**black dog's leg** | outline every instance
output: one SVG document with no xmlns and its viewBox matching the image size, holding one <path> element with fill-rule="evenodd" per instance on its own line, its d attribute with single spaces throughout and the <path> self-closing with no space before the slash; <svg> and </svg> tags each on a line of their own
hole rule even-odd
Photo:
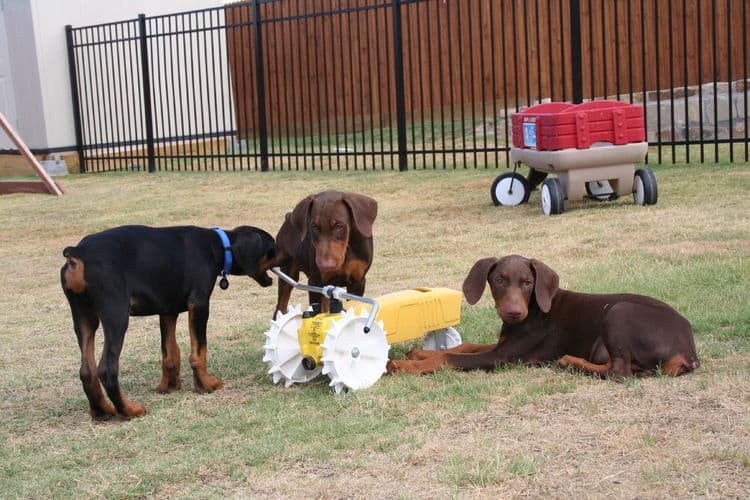
<svg viewBox="0 0 750 500">
<path fill-rule="evenodd" d="M 193 370 L 194 382 L 195 391 L 199 393 L 211 392 L 222 388 L 223 384 L 220 379 L 208 374 L 207 369 L 207 353 L 206 330 L 207 322 L 209 314 L 209 310 L 207 300 L 204 304 L 188 304 L 190 339 L 191 337 L 191 346 L 190 363 Z"/>
<path fill-rule="evenodd" d="M 162 356 L 162 369 L 163 375 L 160 383 L 155 390 L 160 393 L 168 393 L 179 389 L 181 384 L 179 379 L 180 367 L 180 351 L 176 341 L 176 329 L 177 315 L 160 315 L 161 346 Z"/>
<path fill-rule="evenodd" d="M 75 331 L 81 354 L 81 364 L 79 373 L 82 384 L 90 406 L 90 414 L 93 419 L 105 419 L 117 414 L 116 410 L 107 400 L 103 392 L 99 381 L 95 356 L 95 333 L 99 325 L 99 320 L 91 304 L 82 296 L 65 289 L 65 294 L 69 302 L 72 314 Z"/>
<path fill-rule="evenodd" d="M 119 359 L 123 345 L 125 334 L 128 326 L 129 316 L 127 297 L 121 297 L 113 295 L 107 299 L 107 303 L 100 306 L 102 324 L 104 331 L 104 342 L 102 354 L 99 366 L 99 377 L 110 399 L 119 413 L 126 417 L 143 416 L 146 412 L 144 405 L 129 401 L 124 395 L 118 382 L 119 366 Z"/>
</svg>

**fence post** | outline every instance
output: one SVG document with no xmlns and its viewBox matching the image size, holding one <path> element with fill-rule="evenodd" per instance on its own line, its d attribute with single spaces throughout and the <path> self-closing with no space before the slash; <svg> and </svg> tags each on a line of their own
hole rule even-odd
<svg viewBox="0 0 750 500">
<path fill-rule="evenodd" d="M 138 17 L 139 25 L 139 34 L 141 58 L 143 95 L 144 117 L 146 128 L 146 133 L 148 165 L 148 172 L 155 172 L 155 159 L 152 106 L 148 50 L 146 31 L 146 16 L 140 13 Z"/>
<path fill-rule="evenodd" d="M 73 111 L 76 147 L 79 163 L 79 173 L 86 173 L 85 161 L 83 149 L 82 124 L 80 109 L 80 100 L 74 50 L 72 28 L 71 24 L 65 26 L 67 48 L 67 52 Z"/>
<path fill-rule="evenodd" d="M 256 84 L 257 100 L 258 106 L 257 113 L 260 147 L 261 171 L 265 172 L 269 170 L 268 139 L 265 96 L 264 74 L 262 42 L 261 23 L 261 16 L 259 0 L 253 0 L 253 10 L 254 14 L 253 21 L 255 52 Z"/>
<path fill-rule="evenodd" d="M 393 31 L 394 53 L 394 71 L 397 113 L 398 158 L 399 171 L 408 171 L 406 122 L 405 95 L 402 37 L 401 22 L 401 12 L 400 10 L 401 0 L 393 0 L 392 4 L 393 12 Z"/>
<path fill-rule="evenodd" d="M 572 88 L 573 94 L 573 103 L 577 104 L 582 103 L 583 99 L 582 64 L 581 41 L 581 29 L 580 4 L 580 0 L 571 0 L 570 11 L 571 55 Z"/>
</svg>

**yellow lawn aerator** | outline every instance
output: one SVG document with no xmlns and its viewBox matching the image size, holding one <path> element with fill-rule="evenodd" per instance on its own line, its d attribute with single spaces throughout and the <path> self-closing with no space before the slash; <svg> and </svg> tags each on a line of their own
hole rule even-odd
<svg viewBox="0 0 750 500">
<path fill-rule="evenodd" d="M 321 374 L 328 375 L 331 380 L 329 385 L 338 393 L 345 389 L 355 390 L 367 388 L 377 382 L 385 371 L 390 344 L 423 338 L 423 348 L 441 350 L 461 345 L 461 336 L 454 326 L 460 323 L 462 293 L 458 291 L 446 288 L 417 288 L 395 292 L 373 299 L 350 294 L 341 288 L 332 286 L 318 287 L 299 283 L 277 268 L 272 268 L 273 272 L 295 288 L 324 295 L 330 299 L 329 313 L 321 313 L 317 303 L 303 312 L 301 305 L 290 306 L 285 314 L 278 310 L 265 337 L 263 361 L 267 364 L 274 383 L 284 382 L 285 386 L 307 382 Z"/>
</svg>

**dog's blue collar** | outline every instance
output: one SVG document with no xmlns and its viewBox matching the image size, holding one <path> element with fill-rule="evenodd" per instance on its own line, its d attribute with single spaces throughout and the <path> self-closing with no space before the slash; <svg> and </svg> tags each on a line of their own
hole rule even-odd
<svg viewBox="0 0 750 500">
<path fill-rule="evenodd" d="M 217 227 L 213 227 L 212 230 L 217 233 L 221 240 L 223 246 L 224 252 L 224 259 L 223 268 L 221 274 L 223 277 L 231 270 L 233 259 L 230 242 L 227 234 L 221 229 Z"/>
</svg>

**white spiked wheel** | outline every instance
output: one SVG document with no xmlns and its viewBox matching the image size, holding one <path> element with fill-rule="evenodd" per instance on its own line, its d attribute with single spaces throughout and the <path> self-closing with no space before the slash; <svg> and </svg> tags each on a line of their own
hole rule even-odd
<svg viewBox="0 0 750 500">
<path fill-rule="evenodd" d="M 382 320 L 373 324 L 369 333 L 364 333 L 364 327 L 367 317 L 367 311 L 361 310 L 358 316 L 351 307 L 342 316 L 339 320 L 332 322 L 322 346 L 323 374 L 327 374 L 331 380 L 330 385 L 338 394 L 345 388 L 356 390 L 367 388 L 377 382 L 385 371 L 390 347 L 387 342 Z"/>
<path fill-rule="evenodd" d="M 305 383 L 318 376 L 322 372 L 322 367 L 317 367 L 313 370 L 308 370 L 303 367 L 302 362 L 303 358 L 298 337 L 298 332 L 302 324 L 302 309 L 300 304 L 294 307 L 289 307 L 286 315 L 277 310 L 276 318 L 271 322 L 271 327 L 265 334 L 266 340 L 264 346 L 265 353 L 263 359 L 269 367 L 268 373 L 272 376 L 273 383 L 278 383 L 283 380 L 286 388 L 296 383 Z"/>
</svg>

